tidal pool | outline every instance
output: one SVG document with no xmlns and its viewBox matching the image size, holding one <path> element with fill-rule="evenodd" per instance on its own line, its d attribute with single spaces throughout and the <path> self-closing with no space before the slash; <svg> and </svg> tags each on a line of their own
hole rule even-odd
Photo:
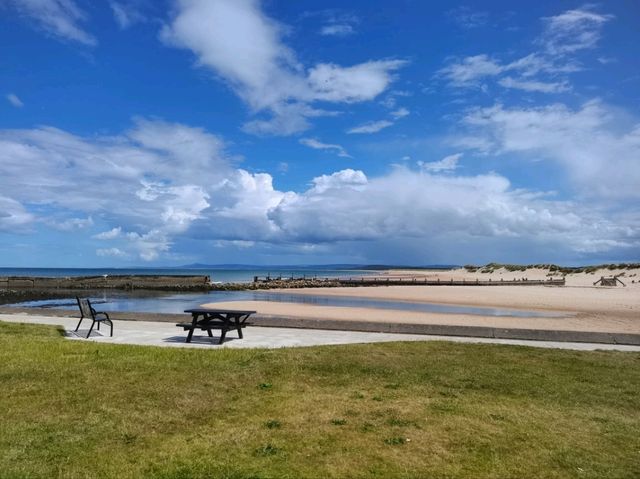
<svg viewBox="0 0 640 479">
<path fill-rule="evenodd" d="M 162 313 L 181 313 L 185 310 L 206 303 L 237 301 L 266 301 L 326 306 L 368 308 L 433 313 L 478 315 L 483 316 L 503 316 L 529 318 L 561 317 L 566 315 L 557 313 L 496 308 L 399 301 L 352 297 L 342 297 L 327 295 L 313 295 L 258 291 L 214 291 L 206 293 L 175 293 L 169 294 L 142 292 L 134 292 L 130 293 L 106 291 L 98 294 L 94 293 L 90 294 L 91 301 L 95 308 L 104 311 Z M 18 307 L 77 309 L 75 298 L 24 302 L 12 305 Z"/>
</svg>

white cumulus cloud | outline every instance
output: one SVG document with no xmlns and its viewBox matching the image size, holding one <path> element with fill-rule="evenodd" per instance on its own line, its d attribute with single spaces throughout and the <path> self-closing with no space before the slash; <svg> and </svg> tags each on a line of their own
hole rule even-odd
<svg viewBox="0 0 640 479">
<path fill-rule="evenodd" d="M 630 123 L 626 115 L 599 100 L 591 100 L 575 110 L 559 103 L 540 107 L 519 107 L 507 108 L 501 105 L 475 109 L 466 115 L 464 122 L 475 133 L 459 138 L 458 143 L 489 153 L 502 154 L 516 154 L 526 157 L 553 161 L 565 168 L 568 176 L 585 195 L 592 196 L 628 198 L 640 198 L 640 123 Z"/>
<path fill-rule="evenodd" d="M 387 89 L 394 79 L 393 73 L 407 62 L 400 60 L 378 60 L 345 67 L 329 63 L 320 63 L 307 68 L 299 62 L 293 50 L 282 42 L 283 27 L 264 13 L 256 0 L 176 0 L 176 13 L 171 22 L 163 28 L 161 36 L 166 44 L 191 50 L 196 56 L 199 65 L 209 68 L 226 81 L 255 113 L 265 112 L 270 118 L 251 121 L 246 127 L 246 131 L 264 134 L 292 134 L 309 128 L 308 118 L 323 114 L 309 105 L 315 102 L 351 103 L 371 100 Z"/>
<path fill-rule="evenodd" d="M 93 236 L 93 238 L 103 240 L 109 240 L 117 238 L 121 236 L 122 232 L 122 228 L 120 227 L 115 227 L 110 230 L 103 232 L 97 234 Z"/>
<path fill-rule="evenodd" d="M 513 190 L 507 178 L 494 174 L 471 176 L 433 175 L 425 171 L 416 173 L 405 168 L 397 168 L 392 173 L 376 178 L 366 178 L 363 173 L 352 170 L 318 178 L 307 192 L 287 196 L 269 213 L 269 217 L 289 241 L 312 243 L 362 241 L 383 243 L 392 238 L 397 241 L 403 238 L 442 248 L 471 241 L 481 244 L 487 238 L 495 244 L 506 240 L 513 245 L 543 245 L 548 250 L 560 247 L 565 251 L 581 251 L 595 239 L 618 242 L 618 247 L 628 248 L 637 247 L 640 242 L 638 223 L 618 225 L 610 219 L 568 202 L 546 200 L 538 194 L 520 190 Z"/>
<path fill-rule="evenodd" d="M 313 187 L 308 192 L 315 194 L 324 193 L 330 190 L 340 189 L 341 190 L 345 188 L 359 190 L 368 183 L 367 177 L 362 171 L 350 169 L 346 169 L 334 173 L 330 175 L 324 175 L 317 177 L 312 180 Z"/>
<path fill-rule="evenodd" d="M 0 130 L 0 163 L 3 167 L 0 189 L 6 197 L 4 223 L 18 223 L 25 225 L 38 219 L 35 213 L 28 213 L 22 204 L 47 204 L 64 217 L 76 212 L 104 215 L 119 226 L 109 232 L 100 233 L 95 237 L 103 240 L 118 239 L 121 224 L 138 236 L 128 236 L 128 240 L 137 255 L 148 258 L 168 249 L 171 236 L 183 233 L 210 206 L 208 189 L 226 179 L 234 170 L 219 138 L 200 129 L 177 124 L 139 119 L 131 130 L 118 137 L 84 138 L 47 126 L 30 130 Z M 89 228 L 92 224 L 87 220 L 54 220 L 44 217 L 43 222 L 57 229 Z"/>
<path fill-rule="evenodd" d="M 443 172 L 450 171 L 454 170 L 458 168 L 458 162 L 463 155 L 462 153 L 458 153 L 451 155 L 447 156 L 441 160 L 433 162 L 419 162 L 419 164 L 425 171 L 432 172 Z"/>
</svg>

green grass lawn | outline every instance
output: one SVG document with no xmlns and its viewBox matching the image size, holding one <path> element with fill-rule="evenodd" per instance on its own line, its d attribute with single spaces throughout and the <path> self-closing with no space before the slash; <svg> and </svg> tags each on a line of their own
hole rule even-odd
<svg viewBox="0 0 640 479">
<path fill-rule="evenodd" d="M 279 478 L 369 477 L 640 478 L 640 353 L 558 351 L 520 347 L 429 342 L 396 343 L 271 350 L 197 350 L 109 345 L 65 340 L 54 327 L 0 323 L 0 478 L 41 477 Z"/>
</svg>

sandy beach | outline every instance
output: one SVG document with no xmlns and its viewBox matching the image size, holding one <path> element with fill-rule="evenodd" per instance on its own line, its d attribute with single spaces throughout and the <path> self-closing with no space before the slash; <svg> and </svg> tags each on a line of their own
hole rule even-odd
<svg viewBox="0 0 640 479">
<path fill-rule="evenodd" d="M 326 295 L 412 302 L 462 305 L 560 313 L 561 317 L 530 318 L 433 313 L 367 308 L 338 307 L 259 301 L 216 303 L 216 307 L 240 308 L 257 310 L 260 314 L 278 316 L 349 321 L 371 321 L 395 323 L 482 326 L 509 328 L 633 333 L 640 334 L 640 269 L 616 270 L 599 270 L 592 273 L 566 274 L 566 285 L 562 287 L 538 286 L 387 286 L 371 287 L 313 288 L 298 290 L 285 290 L 289 294 L 312 295 Z M 490 280 L 495 281 L 517 279 L 547 279 L 549 271 L 542 269 L 531 269 L 515 272 L 498 269 L 490 273 L 470 272 L 462 268 L 453 270 L 429 271 L 394 270 L 381 273 L 380 277 L 453 280 Z M 601 287 L 592 284 L 602 276 L 623 273 L 620 278 L 627 286 Z"/>
</svg>

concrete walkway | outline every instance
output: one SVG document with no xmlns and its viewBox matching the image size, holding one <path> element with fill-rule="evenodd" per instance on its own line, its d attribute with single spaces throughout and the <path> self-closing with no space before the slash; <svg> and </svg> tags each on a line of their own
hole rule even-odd
<svg viewBox="0 0 640 479">
<path fill-rule="evenodd" d="M 205 335 L 194 335 L 192 343 L 185 343 L 186 333 L 172 323 L 162 322 L 114 320 L 114 337 L 108 337 L 109 328 L 104 326 L 100 332 L 94 331 L 89 339 L 84 339 L 91 323 L 85 320 L 78 334 L 72 332 L 79 319 L 72 317 L 46 316 L 18 313 L 16 314 L 0 314 L 0 321 L 54 325 L 65 327 L 69 339 L 115 344 L 125 344 L 172 347 L 209 348 L 274 348 L 403 341 L 428 341 L 433 340 L 472 343 L 485 343 L 519 345 L 548 348 L 579 350 L 608 350 L 640 352 L 640 346 L 631 346 L 606 344 L 515 340 L 410 334 L 384 333 L 268 327 L 247 327 L 244 331 L 244 339 L 238 339 L 235 331 L 229 332 L 224 345 L 218 345 L 216 336 L 212 340 Z"/>
</svg>

